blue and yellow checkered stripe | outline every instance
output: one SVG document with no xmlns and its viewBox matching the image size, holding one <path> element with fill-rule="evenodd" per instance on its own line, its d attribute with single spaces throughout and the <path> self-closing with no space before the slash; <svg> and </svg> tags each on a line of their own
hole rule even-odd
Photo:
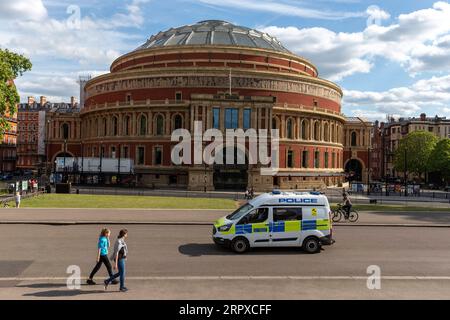
<svg viewBox="0 0 450 320">
<path fill-rule="evenodd" d="M 245 225 L 235 225 L 235 234 L 245 234 L 265 232 L 291 232 L 313 230 L 330 230 L 330 223 L 328 219 L 324 219 L 322 220 L 314 220 L 292 221 L 285 221 L 269 223 L 261 223 Z"/>
</svg>

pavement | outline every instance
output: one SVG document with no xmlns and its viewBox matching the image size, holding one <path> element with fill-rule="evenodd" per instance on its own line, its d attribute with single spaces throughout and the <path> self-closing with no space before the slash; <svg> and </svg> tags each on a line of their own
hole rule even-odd
<svg viewBox="0 0 450 320">
<path fill-rule="evenodd" d="M 68 225 L 64 226 L 34 225 L 0 225 L 0 252 L 0 299 L 194 299 L 198 300 L 219 299 L 450 299 L 450 245 L 447 228 L 413 227 L 408 228 L 390 227 L 336 226 L 334 230 L 335 245 L 324 247 L 320 254 L 310 255 L 297 248 L 273 248 L 255 249 L 244 255 L 238 255 L 212 244 L 210 226 L 196 225 L 111 225 L 113 238 L 123 226 L 129 230 L 127 272 L 127 287 L 131 290 L 126 293 L 117 292 L 117 286 L 111 286 L 106 293 L 101 285 L 93 286 L 82 285 L 79 289 L 71 290 L 66 285 L 69 274 L 66 273 L 68 266 L 77 265 L 81 270 L 81 276 L 85 278 L 95 263 L 96 245 L 99 229 L 104 225 Z M 380 267 L 381 286 L 379 290 L 368 290 L 368 266 Z M 94 279 L 100 283 L 107 275 L 103 267 Z"/>
<path fill-rule="evenodd" d="M 62 209 L 0 208 L 0 224 L 52 224 L 56 225 L 61 224 L 170 224 L 193 225 L 209 225 L 219 218 L 229 213 L 231 210 L 218 210 L 196 209 L 189 210 L 157 209 Z M 377 225 L 420 226 L 450 227 L 450 210 L 441 209 L 444 211 L 420 212 L 411 212 L 407 211 L 395 212 L 384 212 L 380 211 L 362 212 L 359 213 L 359 220 L 355 223 L 344 222 L 334 224 L 339 225 L 363 226 L 366 225 L 373 226 Z"/>
</svg>

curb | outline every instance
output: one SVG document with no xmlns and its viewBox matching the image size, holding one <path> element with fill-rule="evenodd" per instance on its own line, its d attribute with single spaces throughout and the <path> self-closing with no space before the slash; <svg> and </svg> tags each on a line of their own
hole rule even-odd
<svg viewBox="0 0 450 320">
<path fill-rule="evenodd" d="M 213 222 L 175 222 L 163 221 L 159 222 L 155 221 L 0 221 L 0 225 L 40 225 L 61 226 L 96 225 L 169 225 L 182 226 L 184 225 L 189 226 L 212 226 Z M 333 226 L 344 227 L 409 227 L 413 228 L 417 227 L 438 228 L 450 228 L 450 224 L 391 224 L 387 223 L 383 224 L 367 223 L 356 224 L 338 223 L 334 223 Z"/>
</svg>

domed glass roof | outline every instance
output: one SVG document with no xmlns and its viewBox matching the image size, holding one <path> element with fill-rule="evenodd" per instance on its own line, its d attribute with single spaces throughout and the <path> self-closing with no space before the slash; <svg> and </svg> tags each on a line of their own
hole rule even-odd
<svg viewBox="0 0 450 320">
<path fill-rule="evenodd" d="M 162 47 L 190 45 L 223 45 L 249 47 L 259 48 L 273 50 L 288 53 L 290 53 L 277 39 L 259 31 L 245 27 L 237 26 L 225 21 L 215 20 L 201 21 L 195 24 L 170 29 L 152 36 L 145 44 L 136 49 L 137 50 Z"/>
</svg>

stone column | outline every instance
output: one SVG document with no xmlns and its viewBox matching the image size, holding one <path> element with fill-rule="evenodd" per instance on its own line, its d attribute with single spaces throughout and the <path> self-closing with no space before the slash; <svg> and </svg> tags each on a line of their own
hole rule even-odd
<svg viewBox="0 0 450 320">
<path fill-rule="evenodd" d="M 165 116 L 166 120 L 165 118 L 165 126 L 164 131 L 166 135 L 170 135 L 171 125 L 171 121 L 170 112 L 168 111 L 166 111 Z"/>
</svg>

